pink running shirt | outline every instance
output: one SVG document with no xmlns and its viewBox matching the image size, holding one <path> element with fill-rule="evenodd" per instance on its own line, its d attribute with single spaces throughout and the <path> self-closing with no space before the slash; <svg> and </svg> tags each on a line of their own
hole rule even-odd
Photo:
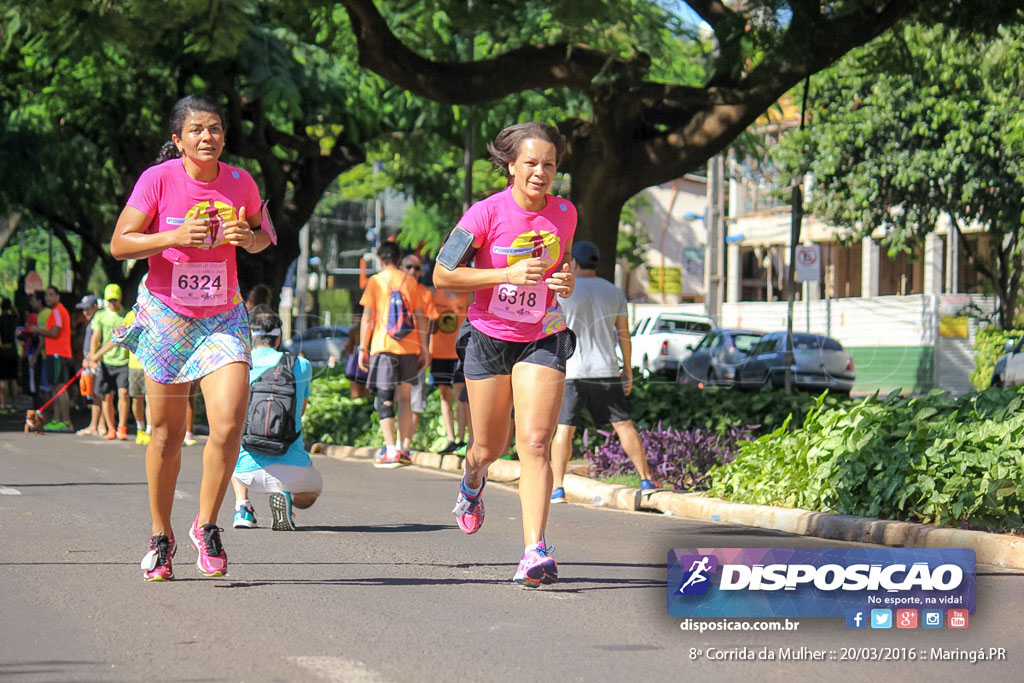
<svg viewBox="0 0 1024 683">
<path fill-rule="evenodd" d="M 545 279 L 560 266 L 567 246 L 573 239 L 577 221 L 577 212 L 572 202 L 547 194 L 545 207 L 539 211 L 527 211 L 517 204 L 509 188 L 471 206 L 457 223 L 474 235 L 474 243 L 482 243 L 474 257 L 474 266 L 481 268 L 504 268 L 524 259 L 539 256 L 546 260 Z M 501 285 L 476 291 L 467 316 L 473 326 L 490 337 L 513 342 L 528 342 L 538 340 L 566 329 L 565 320 L 555 294 L 543 283 L 533 288 Z"/>
<path fill-rule="evenodd" d="M 207 215 L 214 219 L 210 244 L 202 248 L 187 247 L 169 248 L 158 254 L 149 257 L 149 272 L 146 285 L 152 294 L 180 315 L 196 318 L 210 317 L 231 309 L 242 302 L 237 280 L 236 248 L 223 240 L 217 230 L 222 221 L 237 220 L 240 207 L 245 207 L 247 217 L 259 216 L 260 200 L 258 188 L 249 173 L 221 162 L 217 178 L 211 182 L 200 182 L 188 175 L 179 157 L 147 168 L 139 178 L 126 204 L 153 218 L 147 229 L 148 233 L 174 230 L 188 218 L 198 215 Z"/>
</svg>

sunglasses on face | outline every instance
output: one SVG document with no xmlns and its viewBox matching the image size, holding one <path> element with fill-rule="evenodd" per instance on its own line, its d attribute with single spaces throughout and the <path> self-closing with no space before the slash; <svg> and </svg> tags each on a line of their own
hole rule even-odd
<svg viewBox="0 0 1024 683">
<path fill-rule="evenodd" d="M 416 265 L 404 265 L 403 268 L 410 271 L 422 271 L 422 266 Z"/>
</svg>

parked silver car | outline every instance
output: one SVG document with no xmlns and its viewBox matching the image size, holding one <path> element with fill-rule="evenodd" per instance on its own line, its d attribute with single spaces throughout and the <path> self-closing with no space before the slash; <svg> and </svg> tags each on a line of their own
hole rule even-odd
<svg viewBox="0 0 1024 683">
<path fill-rule="evenodd" d="M 995 364 L 991 380 L 991 386 L 1001 387 L 1015 386 L 1024 383 L 1024 338 L 1019 339 L 1007 339 L 1004 345 L 1005 353 L 998 358 Z"/>
<path fill-rule="evenodd" d="M 692 353 L 681 362 L 677 376 L 677 381 L 684 384 L 699 385 L 732 385 L 735 381 L 738 367 L 746 361 L 750 352 L 764 334 L 763 332 L 744 329 L 715 329 L 710 332 L 692 349 Z"/>
<path fill-rule="evenodd" d="M 348 336 L 349 328 L 341 326 L 318 326 L 306 330 L 290 339 L 283 341 L 282 346 L 291 353 L 300 354 L 315 365 L 327 363 L 332 354 L 336 361 L 344 365 L 346 358 L 344 351 Z"/>
<path fill-rule="evenodd" d="M 853 359 L 837 340 L 823 335 L 800 333 L 793 333 L 792 385 L 797 388 L 818 391 L 827 389 L 834 393 L 849 394 L 856 378 Z M 736 384 L 744 388 L 758 388 L 764 386 L 780 388 L 784 385 L 786 357 L 786 331 L 766 333 L 752 349 L 746 362 L 738 367 Z"/>
<path fill-rule="evenodd" d="M 631 331 L 631 366 L 640 368 L 641 376 L 648 377 L 656 374 L 665 375 L 670 379 L 676 377 L 680 361 L 687 357 L 691 352 L 690 347 L 698 343 L 714 326 L 713 320 L 705 316 L 678 312 L 662 312 L 638 318 Z"/>
</svg>

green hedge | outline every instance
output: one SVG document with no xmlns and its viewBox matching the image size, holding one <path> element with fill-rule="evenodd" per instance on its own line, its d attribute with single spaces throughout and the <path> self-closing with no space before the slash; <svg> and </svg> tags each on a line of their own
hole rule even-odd
<svg viewBox="0 0 1024 683">
<path fill-rule="evenodd" d="M 349 396 L 349 381 L 344 376 L 343 369 L 339 367 L 334 369 L 318 368 L 311 387 L 311 395 L 303 421 L 303 438 L 307 445 L 317 442 L 354 446 L 380 446 L 383 441 L 372 398 L 354 399 Z M 440 417 L 440 394 L 435 388 L 428 386 L 427 408 L 421 417 L 412 445 L 414 450 L 428 451 L 445 446 L 446 440 Z"/>
<path fill-rule="evenodd" d="M 787 396 L 783 391 L 765 389 L 749 392 L 719 387 L 711 387 L 703 389 L 661 381 L 645 381 L 641 379 L 636 384 L 630 398 L 633 419 L 638 428 L 653 427 L 659 423 L 682 430 L 700 427 L 713 430 L 720 434 L 727 433 L 729 425 L 752 425 L 757 435 L 772 431 L 780 426 L 792 415 L 792 428 L 800 427 L 805 415 L 821 401 L 825 406 L 837 406 L 849 403 L 850 399 L 833 395 L 818 395 L 799 391 Z"/>
<path fill-rule="evenodd" d="M 879 402 L 874 396 L 850 405 L 829 408 L 823 401 L 807 416 L 803 428 L 789 432 L 786 425 L 741 446 L 737 460 L 714 471 L 710 494 L 737 502 L 794 507 L 810 510 L 1001 531 L 1021 530 L 1024 513 L 1024 416 L 1021 412 L 1024 392 L 1013 389 L 993 388 L 955 400 L 936 390 L 923 397 L 900 397 L 894 393 Z"/>
<path fill-rule="evenodd" d="M 990 386 L 992 374 L 996 360 L 1003 354 L 1005 341 L 1009 339 L 1020 339 L 1024 334 L 1024 329 L 1002 330 L 993 326 L 980 329 L 977 333 L 974 346 L 976 366 L 970 376 L 971 383 L 979 391 L 986 389 Z"/>
<path fill-rule="evenodd" d="M 788 397 L 781 391 L 742 392 L 714 387 L 703 390 L 663 381 L 639 379 L 630 398 L 633 419 L 639 429 L 661 426 L 684 430 L 700 427 L 726 434 L 730 425 L 754 425 L 756 435 L 772 431 L 793 414 L 792 428 L 798 427 L 807 413 L 820 401 L 816 395 L 798 392 Z M 372 399 L 350 399 L 348 382 L 341 369 L 318 368 L 304 422 L 303 434 L 307 443 L 319 442 L 357 446 L 378 445 L 382 442 Z M 440 414 L 439 391 L 429 386 L 428 403 L 413 441 L 414 449 L 427 451 L 442 447 L 446 441 Z M 594 443 L 603 442 L 592 422 L 587 421 L 576 433 L 576 444 L 582 448 L 584 433 Z M 829 396 L 821 399 L 828 406 L 842 405 L 850 399 Z"/>
</svg>

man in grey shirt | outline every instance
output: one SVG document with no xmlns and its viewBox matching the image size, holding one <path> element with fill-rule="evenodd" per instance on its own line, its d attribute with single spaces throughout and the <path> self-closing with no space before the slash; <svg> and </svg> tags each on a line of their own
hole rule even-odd
<svg viewBox="0 0 1024 683">
<path fill-rule="evenodd" d="M 646 492 L 655 490 L 661 486 L 652 479 L 642 442 L 631 420 L 627 396 L 632 390 L 632 369 L 629 363 L 631 348 L 625 295 L 616 287 L 595 274 L 600 258 L 598 247 L 588 240 L 573 244 L 571 268 L 577 282 L 573 294 L 561 303 L 568 326 L 577 336 L 577 351 L 567 360 L 565 390 L 551 451 L 554 486 L 551 503 L 565 503 L 563 480 L 567 465 L 571 457 L 573 436 L 584 408 L 588 409 L 595 423 L 600 426 L 610 422 L 616 432 L 625 451 L 641 476 L 641 489 Z M 625 367 L 621 372 L 615 350 L 616 342 L 621 349 Z"/>
</svg>

